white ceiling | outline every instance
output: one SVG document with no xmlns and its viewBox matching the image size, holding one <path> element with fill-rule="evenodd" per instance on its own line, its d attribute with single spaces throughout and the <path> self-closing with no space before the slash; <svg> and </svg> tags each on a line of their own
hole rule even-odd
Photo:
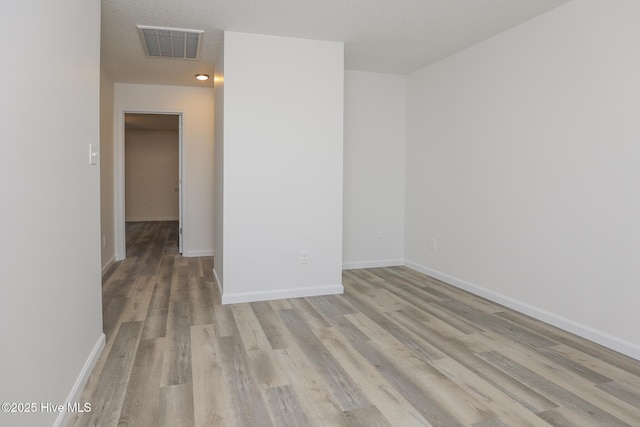
<svg viewBox="0 0 640 427">
<path fill-rule="evenodd" d="M 565 3 L 570 0 L 102 0 L 102 59 L 104 67 L 114 81 L 121 82 L 200 86 L 213 84 L 212 80 L 203 84 L 195 81 L 194 74 L 202 72 L 212 75 L 215 61 L 222 45 L 223 30 L 345 42 L 345 68 L 353 70 L 405 74 L 450 55 Z M 204 30 L 200 56 L 197 61 L 146 57 L 136 25 L 145 25 Z"/>
</svg>

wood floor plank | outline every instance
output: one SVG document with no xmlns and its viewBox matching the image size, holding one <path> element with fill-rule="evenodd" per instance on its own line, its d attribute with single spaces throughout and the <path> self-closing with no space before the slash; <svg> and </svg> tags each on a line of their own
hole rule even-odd
<svg viewBox="0 0 640 427">
<path fill-rule="evenodd" d="M 229 391 L 230 400 L 236 425 L 250 427 L 269 426 L 273 425 L 263 397 L 254 378 L 250 374 L 250 369 L 246 353 L 239 336 L 217 337 L 218 347 L 225 370 L 225 377 Z"/>
<path fill-rule="evenodd" d="M 160 281 L 155 284 L 146 317 L 141 339 L 152 339 L 166 336 L 167 320 L 168 316 L 170 295 L 171 285 L 170 281 Z"/>
<path fill-rule="evenodd" d="M 494 415 L 487 408 L 476 403 L 473 397 L 458 387 L 424 359 L 418 359 L 391 335 L 366 316 L 360 313 L 345 316 L 370 337 L 371 341 L 363 342 L 353 342 L 352 345 L 391 382 L 412 405 L 434 426 L 451 426 L 468 425 Z M 461 405 L 454 408 L 450 407 L 450 401 L 466 401 L 467 405 Z"/>
<path fill-rule="evenodd" d="M 157 427 L 173 427 L 177 426 L 184 427 L 194 427 L 194 421 L 193 387 L 191 383 L 180 384 L 160 387 L 160 393 L 158 417 Z"/>
<path fill-rule="evenodd" d="M 379 311 L 386 311 L 399 310 L 407 305 L 404 301 L 383 288 L 374 288 L 365 283 L 349 278 L 345 274 L 345 278 L 343 281 L 346 291 L 343 295 L 347 296 L 352 295 L 361 297 L 371 301 Z"/>
<path fill-rule="evenodd" d="M 213 271 L 214 267 L 213 257 L 200 257 L 201 263 L 202 264 L 203 276 L 205 280 L 211 283 L 215 282 L 214 281 Z"/>
<path fill-rule="evenodd" d="M 259 321 L 255 316 L 249 304 L 237 304 L 232 309 L 233 314 L 237 324 L 240 337 L 247 356 L 246 360 L 250 369 L 250 374 L 257 385 L 263 387 L 274 387 L 288 385 L 289 381 L 282 368 L 274 359 L 273 352 L 269 341 L 263 331 Z"/>
<path fill-rule="evenodd" d="M 441 318 L 445 322 L 465 333 L 471 333 L 482 332 L 482 330 L 468 321 L 456 315 L 452 315 L 444 310 L 439 309 L 434 303 L 435 299 L 431 302 L 420 299 L 406 290 L 406 286 L 398 286 L 393 283 L 380 282 L 385 290 L 400 298 L 407 304 L 414 306 L 420 310 Z M 352 276 L 356 280 L 364 280 L 361 276 L 363 271 L 359 269 L 357 275 Z M 349 289 L 344 293 L 349 295 Z M 366 285 L 368 282 L 362 282 Z"/>
<path fill-rule="evenodd" d="M 158 415 L 158 407 L 160 395 L 160 377 L 156 374 L 161 370 L 162 360 L 164 354 L 163 339 L 149 339 L 140 341 L 130 377 L 124 403 L 117 426 L 136 426 L 145 427 L 159 424 Z"/>
<path fill-rule="evenodd" d="M 559 407 L 551 410 L 540 412 L 537 414 L 539 418 L 543 420 L 549 425 L 556 427 L 600 427 L 603 425 L 597 422 L 593 419 L 583 414 L 572 411 L 565 407 Z"/>
<path fill-rule="evenodd" d="M 252 310 L 250 304 L 236 304 L 231 307 L 233 317 L 238 329 L 239 335 L 242 340 L 245 350 L 249 352 L 256 350 L 271 350 L 271 344 L 265 334 L 260 324 Z"/>
<path fill-rule="evenodd" d="M 144 249 L 147 259 L 144 268 L 144 274 L 150 277 L 158 274 L 161 266 L 161 261 L 168 234 L 168 230 L 158 225 L 151 231 L 152 235 L 151 240 Z"/>
<path fill-rule="evenodd" d="M 213 323 L 215 327 L 216 335 L 222 337 L 229 336 L 233 336 L 237 334 L 237 327 L 234 320 L 231 310 L 231 306 L 227 305 L 217 305 L 214 310 L 214 316 Z"/>
<path fill-rule="evenodd" d="M 290 300 L 283 299 L 280 299 L 276 300 L 268 301 L 268 302 L 272 307 L 275 311 L 291 309 L 292 307 L 290 303 Z"/>
<path fill-rule="evenodd" d="M 289 301 L 290 309 L 286 311 L 290 311 L 294 309 L 302 315 L 304 316 L 306 322 L 311 329 L 318 329 L 331 326 L 328 320 L 323 317 L 311 304 L 307 299 L 299 298 L 297 299 L 293 299 Z M 282 309 L 277 312 L 285 311 L 286 309 Z"/>
<path fill-rule="evenodd" d="M 432 425 L 437 427 L 454 426 L 461 426 L 465 424 L 456 416 L 448 411 L 439 404 L 431 393 L 426 390 L 426 386 L 417 380 L 414 372 L 409 372 L 409 369 L 404 369 L 397 367 L 395 361 L 377 348 L 366 342 L 358 342 L 353 345 L 359 353 L 382 374 L 389 383 Z"/>
<path fill-rule="evenodd" d="M 600 424 L 610 426 L 622 426 L 627 427 L 632 426 L 614 415 L 587 401 L 526 367 L 504 356 L 497 352 L 489 352 L 480 355 L 484 359 L 495 366 L 541 393 L 549 396 L 564 407 L 584 415 Z"/>
<path fill-rule="evenodd" d="M 351 302 L 357 308 L 359 312 L 364 314 L 379 325 L 387 332 L 394 337 L 417 355 L 423 358 L 430 359 L 437 359 L 444 356 L 441 352 L 426 341 L 418 337 L 410 331 L 403 327 L 392 321 L 388 317 L 376 310 L 374 306 L 366 299 L 362 299 L 345 294 L 344 298 Z"/>
<path fill-rule="evenodd" d="M 403 266 L 398 267 L 392 267 L 388 269 L 390 274 L 403 279 L 408 283 L 414 283 L 421 284 L 421 288 L 442 300 L 448 299 L 457 300 L 464 300 L 466 304 L 471 306 L 479 310 L 489 313 L 494 313 L 503 311 L 504 307 L 487 300 L 484 298 L 471 294 L 463 290 L 449 286 L 438 280 L 412 270 Z"/>
<path fill-rule="evenodd" d="M 567 392 L 603 411 L 630 425 L 640 425 L 640 410 L 630 405 L 626 401 L 618 399 L 596 387 L 599 383 L 595 384 L 578 374 L 557 364 L 554 359 L 543 357 L 516 343 L 500 348 L 500 354 L 511 361 L 527 367 L 530 371 L 560 387 Z"/>
<path fill-rule="evenodd" d="M 496 423 L 501 422 L 509 425 L 525 427 L 526 426 L 535 427 L 541 424 L 539 417 L 525 407 L 521 405 L 510 396 L 502 391 L 486 383 L 483 379 L 454 360 L 450 358 L 445 358 L 432 361 L 431 363 L 464 390 L 471 395 L 475 396 L 477 400 L 487 402 L 491 408 L 495 411 L 498 417 L 491 420 L 485 420 L 486 423 Z M 473 425 L 482 425 L 482 422 Z"/>
<path fill-rule="evenodd" d="M 308 427 L 313 425 L 306 415 L 300 404 L 297 393 L 293 389 L 292 385 L 282 385 L 284 386 L 272 387 L 265 390 L 266 399 L 268 403 L 268 407 L 274 421 L 274 425 L 279 426 L 285 426 Z"/>
<path fill-rule="evenodd" d="M 109 300 L 120 297 L 125 298 L 129 290 L 123 283 L 133 268 L 137 266 L 138 258 L 131 256 L 122 261 L 114 262 L 113 266 L 115 269 L 109 277 L 109 278 L 103 278 L 102 293 L 103 291 L 103 298 Z"/>
<path fill-rule="evenodd" d="M 495 343 L 488 340 L 478 340 L 476 337 L 482 334 L 478 332 L 464 333 L 459 328 L 452 326 L 449 322 L 442 320 L 442 316 L 436 316 L 429 312 L 417 309 L 413 306 L 408 306 L 400 310 L 388 313 L 389 317 L 406 328 L 412 331 L 417 335 L 423 338 L 426 342 L 430 342 L 427 331 L 436 333 L 440 336 L 455 339 L 458 344 L 466 350 L 474 352 L 489 351 Z M 424 325 L 423 333 L 417 333 L 420 329 L 415 328 L 415 325 Z"/>
<path fill-rule="evenodd" d="M 163 386 L 168 386 L 192 382 L 191 361 L 190 328 L 191 323 L 190 316 L 187 270 L 184 266 L 174 267 L 171 283 L 171 287 L 168 318 L 167 319 L 167 335 L 166 354 L 163 365 Z"/>
<path fill-rule="evenodd" d="M 312 425 L 316 427 L 335 426 L 340 427 L 346 424 L 341 409 L 334 399 L 321 375 L 317 373 L 313 366 L 299 347 L 293 346 L 288 348 L 274 351 L 276 359 L 280 361 L 280 365 L 289 367 L 287 373 L 294 394 L 300 396 L 298 401 L 307 418 Z"/>
<path fill-rule="evenodd" d="M 142 330 L 142 322 L 128 322 L 121 324 L 109 353 L 110 357 L 105 362 L 100 373 L 100 377 L 90 396 L 85 396 L 83 401 L 92 403 L 92 411 L 82 417 L 78 414 L 71 420 L 70 425 L 87 426 L 117 426 L 127 390 L 130 376 L 139 342 L 139 338 Z"/>
<path fill-rule="evenodd" d="M 484 421 L 477 422 L 472 424 L 472 427 L 509 427 L 509 425 L 504 423 L 501 419 L 497 418 L 496 419 L 482 420 Z"/>
<path fill-rule="evenodd" d="M 380 412 L 377 407 L 373 406 L 355 409 L 343 412 L 347 421 L 347 425 L 351 427 L 393 427 Z"/>
<path fill-rule="evenodd" d="M 598 344 L 576 336 L 568 332 L 550 326 L 540 321 L 533 319 L 528 316 L 512 311 L 506 311 L 497 315 L 510 319 L 513 322 L 521 325 L 525 325 L 530 329 L 546 336 L 553 340 L 571 347 L 584 354 L 589 355 L 599 360 L 603 360 L 607 363 L 626 371 L 630 374 L 640 378 L 640 363 L 636 360 L 624 355 L 606 348 Z"/>
<path fill-rule="evenodd" d="M 420 321 L 404 313 L 394 313 L 394 318 L 416 334 L 429 340 L 432 344 L 449 357 L 482 378 L 487 383 L 515 399 L 519 403 L 535 413 L 542 411 L 556 408 L 558 405 L 546 396 L 538 392 L 482 359 L 471 349 L 466 346 L 464 342 L 451 335 L 441 335 L 438 330 L 425 328 Z"/>
<path fill-rule="evenodd" d="M 157 282 L 162 283 L 169 283 L 173 275 L 174 257 L 167 255 L 162 255 L 160 259 L 160 265 L 158 270 L 155 276 Z"/>
<path fill-rule="evenodd" d="M 444 308 L 450 312 L 452 312 L 474 324 L 479 325 L 484 330 L 491 330 L 498 334 L 509 337 L 510 339 L 517 340 L 541 347 L 544 346 L 551 346 L 557 343 L 541 335 L 519 326 L 512 323 L 508 324 L 500 320 L 497 316 L 475 309 L 469 305 L 452 300 L 444 300 L 434 303 L 437 305 Z"/>
<path fill-rule="evenodd" d="M 387 290 L 392 286 L 399 288 L 407 295 L 411 295 L 412 297 L 429 303 L 438 301 L 449 298 L 445 295 L 438 291 L 427 287 L 423 284 L 406 276 L 399 276 L 392 273 L 391 269 L 385 268 L 374 268 L 369 271 L 383 279 L 381 283 Z"/>
<path fill-rule="evenodd" d="M 314 367 L 318 373 L 324 377 L 331 393 L 342 410 L 346 410 L 367 407 L 371 404 L 359 388 L 312 331 L 302 318 L 294 310 L 281 310 L 279 315 L 289 330 L 304 354 Z"/>
<path fill-rule="evenodd" d="M 371 402 L 375 402 L 379 410 L 390 424 L 400 426 L 432 426 L 397 390 L 369 361 L 353 348 L 348 340 L 333 328 L 327 328 L 321 339 L 323 343 L 336 359 L 345 369 L 357 384 L 361 385 L 362 390 Z"/>
<path fill-rule="evenodd" d="M 465 318 L 459 316 L 455 313 L 453 313 L 435 304 L 424 304 L 418 300 L 409 301 L 414 308 L 415 308 L 424 313 L 439 319 L 443 322 L 465 334 L 469 334 L 480 333 L 484 331 L 480 325 L 477 325 Z"/>
<path fill-rule="evenodd" d="M 213 294 L 213 284 L 207 282 L 203 276 L 197 276 L 195 277 L 189 276 L 189 301 L 190 325 L 206 324 L 212 324 L 214 317 L 214 307 L 212 303 L 214 297 Z"/>
<path fill-rule="evenodd" d="M 163 365 L 163 380 L 162 384 L 166 386 L 192 382 L 190 333 L 189 314 L 188 305 L 183 302 L 173 302 L 170 306 L 168 321 L 167 346 L 166 354 Z"/>
<path fill-rule="evenodd" d="M 540 355 L 552 362 L 557 366 L 561 366 L 565 370 L 572 372 L 572 373 L 581 377 L 593 384 L 602 384 L 612 382 L 611 378 L 606 376 L 601 373 L 563 355 L 556 352 L 554 348 L 544 347 L 526 346 L 532 349 L 535 353 Z"/>
<path fill-rule="evenodd" d="M 362 340 L 366 340 L 370 339 L 345 318 L 344 314 L 351 314 L 356 312 L 357 310 L 349 308 L 338 296 L 333 296 L 328 298 L 311 298 L 307 300 L 327 322 L 330 325 L 339 328 L 340 332 L 346 336 L 351 341 Z"/>
<path fill-rule="evenodd" d="M 263 330 L 270 344 L 272 349 L 281 349 L 291 344 L 291 340 L 290 335 L 286 332 L 286 328 L 269 303 L 269 302 L 264 301 L 262 302 L 251 303 L 251 307 Z"/>
<path fill-rule="evenodd" d="M 565 369 L 574 373 L 582 377 L 595 384 L 604 383 L 608 383 L 612 381 L 609 377 L 598 371 L 602 368 L 601 363 L 597 370 L 593 369 L 585 364 L 581 363 L 574 358 L 568 357 L 557 351 L 557 346 L 538 346 L 525 341 L 520 344 L 526 345 L 531 351 L 542 356 L 557 365 L 561 366 Z M 517 323 L 510 319 L 506 321 L 509 324 L 516 325 Z M 520 343 L 514 345 L 514 347 L 518 347 Z"/>
<path fill-rule="evenodd" d="M 222 356 L 216 344 L 216 336 L 213 325 L 197 325 L 191 327 L 192 359 L 193 388 L 194 402 L 194 423 L 196 427 L 223 426 L 233 426 L 233 415 L 231 411 L 231 399 L 228 392 L 227 381 L 224 374 L 224 366 Z"/>
<path fill-rule="evenodd" d="M 561 344 L 553 347 L 554 351 L 592 370 L 597 371 L 619 383 L 636 390 L 640 391 L 640 377 L 632 374 L 605 360 L 596 358 L 592 355 L 578 350 L 574 347 L 566 344 Z"/>
<path fill-rule="evenodd" d="M 384 283 L 384 279 L 372 273 L 372 269 L 357 269 L 355 270 L 347 270 L 343 271 L 343 277 L 348 278 L 355 280 L 363 280 L 367 283 L 374 288 L 380 288 L 383 281 Z"/>
<path fill-rule="evenodd" d="M 599 384 L 596 386 L 600 389 L 610 394 L 619 400 L 623 401 L 635 407 L 640 409 L 640 389 L 635 387 L 630 387 L 626 385 L 611 381 L 611 382 Z"/>
<path fill-rule="evenodd" d="M 118 328 L 122 322 L 122 314 L 127 305 L 127 297 L 113 297 L 115 298 L 105 299 L 103 303 L 105 306 L 103 310 L 103 329 L 107 339 L 112 340 L 117 332 Z"/>
<path fill-rule="evenodd" d="M 280 350 L 274 350 L 275 356 L 279 361 L 281 365 L 289 367 L 287 374 L 294 391 L 300 397 L 299 402 L 308 419 L 316 427 L 333 426 L 342 426 L 346 425 L 342 410 L 329 390 L 326 380 L 316 370 L 299 347 L 293 346 Z"/>
<path fill-rule="evenodd" d="M 197 278 L 201 277 L 204 278 L 203 267 L 200 258 L 196 257 L 191 257 L 187 259 L 188 271 L 188 276 L 191 278 Z"/>
<path fill-rule="evenodd" d="M 122 322 L 135 321 L 144 321 L 146 318 L 153 292 L 152 275 L 140 275 L 133 283 L 132 291 L 128 297 L 125 307 L 122 314 Z"/>
<path fill-rule="evenodd" d="M 116 331 L 120 323 L 138 320 L 143 320 L 142 315 L 136 316 L 135 309 L 143 310 L 140 306 L 139 299 L 135 296 L 141 291 L 140 284 L 147 283 L 148 276 L 142 274 L 147 256 L 142 256 L 124 260 L 118 264 L 121 272 L 114 273 L 111 280 L 103 285 L 103 300 L 108 302 L 104 305 L 103 314 L 103 322 L 105 334 L 108 338 Z"/>
<path fill-rule="evenodd" d="M 309 297 L 305 299 L 326 319 L 330 319 L 345 314 L 352 314 L 358 311 L 337 296 L 333 295 L 328 296 Z"/>
</svg>

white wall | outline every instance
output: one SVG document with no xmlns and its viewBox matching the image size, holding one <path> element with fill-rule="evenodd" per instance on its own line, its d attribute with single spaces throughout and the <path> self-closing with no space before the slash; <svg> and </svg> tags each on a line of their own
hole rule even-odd
<svg viewBox="0 0 640 427">
<path fill-rule="evenodd" d="M 343 115 L 344 78 L 343 47 L 340 43 L 226 32 L 224 55 L 224 256 L 223 303 L 341 292 L 342 235 Z M 301 253 L 308 250 L 308 264 L 301 264 Z"/>
<path fill-rule="evenodd" d="M 408 82 L 406 256 L 409 264 L 640 359 L 640 322 L 638 277 L 640 272 L 640 199 L 636 188 L 640 178 L 640 156 L 638 106 L 640 95 L 640 25 L 640 3 L 633 0 L 587 0 L 570 3 L 449 58 L 412 74 Z M 437 238 L 437 251 L 429 250 L 429 238 Z"/>
<path fill-rule="evenodd" d="M 179 130 L 129 129 L 125 129 L 125 221 L 167 221 L 179 219 L 179 193 L 174 190 L 179 185 Z"/>
<path fill-rule="evenodd" d="M 345 72 L 344 150 L 344 179 L 343 268 L 358 268 L 402 265 L 404 261 L 404 226 L 405 96 L 406 76 L 352 71 Z"/>
<path fill-rule="evenodd" d="M 101 265 L 104 272 L 115 259 L 114 207 L 114 89 L 114 82 L 101 66 L 100 83 L 100 201 L 101 239 L 104 243 L 101 252 Z"/>
<path fill-rule="evenodd" d="M 89 164 L 89 143 L 99 148 L 100 30 L 100 2 L 96 0 L 32 0 L 6 4 L 0 17 L 0 36 L 6 40 L 16 40 L 16 34 L 24 34 L 18 43 L 7 43 L 2 51 L 11 62 L 0 68 L 0 79 L 4 82 L 0 105 L 2 120 L 3 144 L 0 166 L 2 181 L 2 218 L 5 225 L 0 242 L 0 394 L 2 402 L 47 402 L 62 404 L 82 386 L 83 373 L 90 369 L 105 342 L 102 333 L 100 266 L 100 166 Z M 0 424 L 15 427 L 53 425 L 59 414 L 38 411 L 30 414 L 0 414 Z"/>
<path fill-rule="evenodd" d="M 184 158 L 183 181 L 184 200 L 183 209 L 183 256 L 204 256 L 213 254 L 213 220 L 214 214 L 213 191 L 213 147 L 214 89 L 208 88 L 207 88 L 115 83 L 115 123 L 116 141 L 121 141 L 123 137 L 122 121 L 124 112 L 183 112 L 183 154 Z"/>
</svg>

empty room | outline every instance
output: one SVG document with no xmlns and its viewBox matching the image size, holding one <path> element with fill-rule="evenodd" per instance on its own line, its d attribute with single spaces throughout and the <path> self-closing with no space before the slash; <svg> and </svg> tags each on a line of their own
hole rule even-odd
<svg viewBox="0 0 640 427">
<path fill-rule="evenodd" d="M 2 161 L 6 221 L 0 278 L 0 426 L 640 426 L 640 235 L 637 184 L 640 180 L 640 53 L 640 3 L 633 0 L 577 0 L 219 1 L 27 0 L 6 6 L 0 29 L 6 40 L 2 108 L 6 133 Z"/>
</svg>

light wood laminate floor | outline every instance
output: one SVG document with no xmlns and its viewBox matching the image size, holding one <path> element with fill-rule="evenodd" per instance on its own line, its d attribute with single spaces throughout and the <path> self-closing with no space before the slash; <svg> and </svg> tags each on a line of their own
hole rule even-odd
<svg viewBox="0 0 640 427">
<path fill-rule="evenodd" d="M 176 251 L 176 222 L 128 224 L 128 258 L 107 271 L 103 283 L 104 327 L 108 343 L 79 400 L 92 403 L 93 412 L 73 415 L 68 425 L 75 426 L 381 426 L 640 426 L 640 362 L 629 358 L 403 267 L 344 271 L 345 294 L 223 306 L 212 276 L 212 257 L 182 258 Z"/>
</svg>

